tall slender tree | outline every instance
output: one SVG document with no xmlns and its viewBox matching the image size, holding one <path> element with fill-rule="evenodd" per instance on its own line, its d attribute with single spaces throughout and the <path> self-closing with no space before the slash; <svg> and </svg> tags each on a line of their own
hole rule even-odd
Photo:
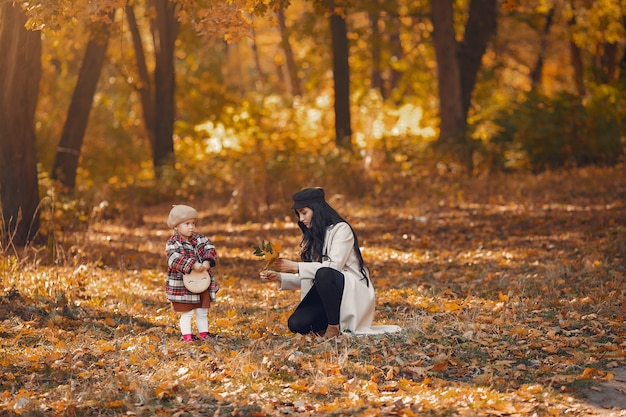
<svg viewBox="0 0 626 417">
<path fill-rule="evenodd" d="M 368 15 L 371 39 L 369 44 L 371 59 L 371 88 L 379 91 L 382 98 L 387 99 L 387 92 L 384 86 L 382 73 L 381 50 L 381 34 L 379 29 L 380 13 L 377 2 L 375 2 L 376 8 L 372 8 L 368 11 Z"/>
<path fill-rule="evenodd" d="M 55 157 L 51 177 L 58 180 L 63 184 L 66 191 L 71 193 L 74 189 L 79 158 L 98 81 L 105 58 L 110 34 L 110 28 L 115 12 L 114 10 L 103 16 L 103 20 L 98 20 L 90 25 L 90 38 L 87 45 L 70 105 L 61 137 Z"/>
<path fill-rule="evenodd" d="M 27 19 L 20 6 L 10 2 L 0 2 L 0 92 L 0 170 L 0 199 L 2 215 L 2 236 L 9 237 L 12 244 L 27 245 L 36 235 L 39 228 L 39 219 L 38 208 L 39 202 L 34 123 L 34 118 L 41 74 L 41 35 L 39 31 L 28 30 L 25 26 Z"/>
<path fill-rule="evenodd" d="M 281 44 L 285 57 L 285 62 L 291 87 L 291 93 L 293 97 L 301 96 L 303 93 L 301 83 L 298 75 L 298 71 L 294 55 L 293 49 L 290 42 L 289 35 L 286 23 L 285 10 L 285 5 L 283 0 L 277 7 L 277 18 L 281 36 Z"/>
<path fill-rule="evenodd" d="M 439 141 L 446 145 L 464 144 L 465 138 L 466 121 L 463 106 L 463 99 L 458 51 L 458 46 L 454 29 L 453 0 L 440 0 L 432 2 L 433 37 L 437 63 L 438 82 L 440 102 L 440 134 Z"/>
<path fill-rule="evenodd" d="M 150 141 L 152 152 L 152 159 L 155 173 L 158 177 L 162 168 L 170 162 L 174 155 L 173 139 L 175 112 L 175 43 L 178 35 L 179 25 L 177 18 L 177 4 L 168 0 L 149 0 L 150 10 L 150 32 L 152 40 L 152 49 L 154 53 L 154 70 L 152 75 L 149 74 L 146 54 L 142 42 L 141 31 L 132 4 L 127 5 L 126 13 L 134 45 L 137 64 L 139 81 L 135 85 L 140 95 L 143 110 L 144 122 Z"/>
<path fill-rule="evenodd" d="M 155 58 L 154 81 L 154 101 L 155 111 L 153 158 L 156 175 L 159 175 L 159 171 L 162 166 L 168 163 L 174 154 L 173 145 L 174 121 L 175 117 L 175 71 L 174 58 L 175 44 L 178 34 L 179 26 L 176 14 L 177 5 L 169 0 L 150 0 L 156 12 L 151 22 L 151 29 L 154 46 Z"/>
<path fill-rule="evenodd" d="M 472 94 L 481 62 L 489 41 L 496 30 L 496 0 L 470 0 L 468 16 L 461 42 L 457 42 L 454 26 L 454 0 L 432 0 L 431 9 L 433 28 L 433 36 L 437 65 L 441 122 L 439 142 L 457 155 L 470 173 L 473 171 L 473 148 L 466 132 L 468 112 L 470 108 Z"/>
<path fill-rule="evenodd" d="M 618 81 L 620 85 L 622 88 L 626 88 L 626 50 L 624 50 L 619 65 L 620 70 L 619 73 Z M 626 31 L 626 14 L 625 12 L 622 18 L 622 24 L 625 31 Z"/>
<path fill-rule="evenodd" d="M 345 18 L 335 10 L 334 1 L 331 1 L 331 6 L 330 21 L 332 42 L 333 60 L 333 69 L 335 100 L 334 101 L 336 142 L 339 147 L 351 150 L 352 146 L 351 140 L 352 134 L 350 108 L 350 85 L 349 52 L 347 34 L 347 27 Z"/>
<path fill-rule="evenodd" d="M 536 64 L 532 69 L 530 74 L 531 82 L 531 88 L 535 91 L 541 83 L 541 79 L 544 63 L 544 56 L 546 52 L 548 41 L 548 36 L 550 32 L 554 18 L 555 12 L 555 7 L 551 7 L 547 15 L 544 27 L 541 33 L 540 42 L 540 47 Z"/>
</svg>

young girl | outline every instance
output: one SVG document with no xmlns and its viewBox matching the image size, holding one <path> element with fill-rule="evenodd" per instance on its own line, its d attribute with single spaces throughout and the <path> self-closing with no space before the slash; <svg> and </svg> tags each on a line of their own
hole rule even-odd
<svg viewBox="0 0 626 417">
<path fill-rule="evenodd" d="M 399 327 L 394 325 L 380 326 L 371 326 L 375 308 L 375 297 L 374 288 L 360 250 L 357 237 L 351 226 L 326 202 L 323 188 L 306 188 L 293 195 L 293 205 L 302 234 L 300 262 L 280 258 L 273 264 L 278 271 L 264 271 L 260 274 L 262 280 L 279 282 L 281 289 L 301 289 L 301 301 L 288 320 L 288 328 L 295 333 L 323 333 L 324 338 L 333 338 L 345 331 L 360 334 L 371 334 L 400 331 Z"/>
<path fill-rule="evenodd" d="M 209 339 L 208 324 L 208 309 L 215 294 L 218 290 L 218 286 L 213 277 L 211 267 L 216 266 L 216 250 L 211 241 L 205 236 L 195 231 L 198 214 L 194 208 L 186 205 L 174 205 L 169 213 L 167 224 L 174 231 L 166 243 L 166 251 L 168 267 L 166 286 L 166 295 L 174 310 L 180 314 L 180 328 L 184 342 L 191 342 L 194 338 L 191 328 L 191 322 L 195 312 L 199 339 Z M 184 286 L 183 275 L 190 273 L 192 269 L 199 272 L 208 271 L 212 282 L 207 290 L 199 294 L 188 291 Z"/>
</svg>

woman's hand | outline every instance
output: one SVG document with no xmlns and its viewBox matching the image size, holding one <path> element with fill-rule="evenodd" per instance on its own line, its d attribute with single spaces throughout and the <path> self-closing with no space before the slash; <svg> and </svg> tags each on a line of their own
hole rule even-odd
<svg viewBox="0 0 626 417">
<path fill-rule="evenodd" d="M 280 273 L 270 270 L 265 270 L 260 272 L 260 277 L 262 281 L 281 282 L 281 278 Z"/>
<path fill-rule="evenodd" d="M 298 268 L 298 263 L 287 259 L 279 258 L 273 264 L 277 270 L 281 272 L 294 273 L 298 273 L 299 269 Z"/>
</svg>

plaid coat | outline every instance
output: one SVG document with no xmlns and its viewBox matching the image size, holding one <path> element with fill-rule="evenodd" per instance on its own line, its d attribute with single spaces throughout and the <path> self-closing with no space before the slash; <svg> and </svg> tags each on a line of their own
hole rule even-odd
<svg viewBox="0 0 626 417">
<path fill-rule="evenodd" d="M 205 236 L 199 233 L 193 233 L 189 240 L 184 239 L 175 231 L 172 236 L 167 240 L 165 250 L 167 258 L 168 267 L 166 285 L 166 297 L 170 301 L 195 304 L 200 302 L 200 294 L 196 294 L 189 291 L 185 288 L 183 281 L 183 274 L 191 272 L 195 263 L 200 262 L 209 261 L 211 267 L 215 266 L 217 257 L 215 248 L 211 241 Z M 209 273 L 211 277 L 211 285 L 217 287 L 217 285 L 214 281 L 212 272 L 209 268 Z"/>
</svg>

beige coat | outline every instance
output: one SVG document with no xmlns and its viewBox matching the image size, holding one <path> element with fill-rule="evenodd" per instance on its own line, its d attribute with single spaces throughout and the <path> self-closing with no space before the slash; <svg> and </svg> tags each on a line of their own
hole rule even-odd
<svg viewBox="0 0 626 417">
<path fill-rule="evenodd" d="M 353 248 L 354 242 L 354 236 L 348 223 L 342 222 L 329 227 L 326 232 L 323 251 L 327 255 L 322 262 L 298 262 L 299 274 L 281 273 L 280 289 L 287 290 L 301 289 L 301 301 L 312 286 L 316 271 L 322 267 L 331 267 L 343 273 L 345 277 L 345 283 L 340 310 L 340 327 L 343 332 L 351 332 L 357 334 L 376 334 L 388 332 L 395 332 L 401 329 L 397 326 L 372 326 L 375 308 L 375 294 L 373 284 L 369 279 L 369 287 L 363 278 L 359 268 L 358 258 Z"/>
</svg>

